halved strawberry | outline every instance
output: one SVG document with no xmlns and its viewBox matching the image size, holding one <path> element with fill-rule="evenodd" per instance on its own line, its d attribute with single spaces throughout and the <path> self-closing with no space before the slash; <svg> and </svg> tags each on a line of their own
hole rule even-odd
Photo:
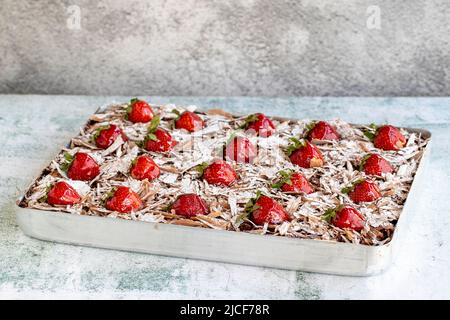
<svg viewBox="0 0 450 320">
<path fill-rule="evenodd" d="M 205 162 L 199 165 L 195 168 L 201 175 L 204 180 L 213 185 L 228 186 L 238 179 L 238 175 L 230 164 L 223 160 L 217 160 L 209 164 Z"/>
<path fill-rule="evenodd" d="M 183 194 L 179 195 L 170 208 L 172 210 L 176 213 L 175 214 L 187 217 L 192 217 L 198 215 L 204 215 L 209 213 L 209 209 L 207 204 L 201 197 L 196 194 Z"/>
<path fill-rule="evenodd" d="M 174 109 L 173 112 L 177 114 L 178 116 L 179 117 L 175 119 L 175 128 L 178 129 L 184 129 L 190 132 L 198 131 L 199 130 L 203 128 L 204 128 L 205 124 L 204 120 L 198 115 L 196 113 L 188 111 L 184 111 L 184 112 L 180 114 L 178 110 Z"/>
<path fill-rule="evenodd" d="M 356 203 L 363 202 L 371 202 L 376 200 L 380 198 L 381 196 L 380 190 L 375 182 L 366 180 L 357 180 L 352 186 L 342 189 L 342 193 L 347 193 L 351 200 Z"/>
<path fill-rule="evenodd" d="M 114 189 L 110 192 L 109 196 L 106 201 L 105 206 L 108 210 L 116 211 L 122 213 L 128 213 L 132 211 L 135 211 L 141 208 L 142 202 L 138 194 L 133 191 L 129 188 L 124 186 L 120 186 Z"/>
<path fill-rule="evenodd" d="M 324 121 L 320 121 L 318 122 L 313 122 L 308 125 L 308 130 L 309 128 L 307 135 L 308 139 L 327 140 L 339 140 L 340 136 L 336 129 L 328 123 Z"/>
<path fill-rule="evenodd" d="M 258 191 L 255 198 L 250 199 L 246 205 L 245 212 L 247 215 L 251 215 L 251 219 L 255 224 L 260 225 L 264 225 L 265 223 L 274 224 L 280 224 L 285 221 L 290 221 L 291 219 L 289 215 L 279 203 L 273 199 L 265 195 Z"/>
<path fill-rule="evenodd" d="M 122 137 L 123 141 L 127 141 L 128 140 L 126 136 L 120 128 L 115 125 L 111 124 L 110 125 L 98 128 L 95 133 L 93 137 L 94 140 L 97 147 L 101 149 L 106 149 L 113 144 L 116 139 L 120 136 Z"/>
<path fill-rule="evenodd" d="M 293 143 L 287 148 L 287 153 L 292 163 L 305 168 L 319 167 L 323 165 L 324 162 L 323 157 L 319 149 L 315 145 L 304 139 L 300 140 L 293 138 L 289 138 Z"/>
<path fill-rule="evenodd" d="M 363 230 L 364 226 L 365 219 L 363 215 L 351 206 L 344 205 L 340 205 L 333 209 L 327 210 L 324 216 L 324 219 L 335 226 L 342 229 L 347 228 L 357 231 Z"/>
<path fill-rule="evenodd" d="M 370 127 L 371 129 L 363 133 L 373 142 L 375 147 L 384 150 L 399 150 L 406 145 L 406 139 L 396 127 L 389 125 L 385 125 L 380 127 L 376 127 L 373 123 Z"/>
<path fill-rule="evenodd" d="M 377 154 L 369 154 L 362 159 L 360 163 L 359 169 L 369 175 L 375 175 L 380 176 L 384 173 L 392 173 L 394 169 L 393 168 L 389 162 L 379 155 Z"/>
<path fill-rule="evenodd" d="M 133 162 L 130 169 L 130 173 L 133 178 L 140 180 L 147 179 L 150 181 L 155 179 L 160 176 L 160 169 L 159 167 L 150 156 L 146 155 L 141 155 L 136 158 Z"/>
<path fill-rule="evenodd" d="M 174 141 L 170 133 L 163 129 L 158 127 L 160 120 L 160 116 L 155 116 L 152 120 L 150 124 L 148 129 L 148 133 L 143 142 L 143 145 L 146 150 L 154 152 L 167 152 L 173 149 L 173 148 L 178 142 Z"/>
<path fill-rule="evenodd" d="M 75 180 L 89 181 L 93 179 L 100 174 L 100 168 L 96 161 L 92 158 L 89 154 L 81 152 L 77 152 L 73 157 L 68 152 L 64 155 L 67 162 L 61 166 L 63 170 L 67 170 L 67 175 L 70 179 Z"/>
<path fill-rule="evenodd" d="M 275 131 L 275 126 L 271 120 L 262 113 L 257 113 L 248 116 L 245 120 L 244 124 L 239 127 L 248 131 L 253 132 L 262 137 L 268 137 L 272 135 Z"/>
<path fill-rule="evenodd" d="M 280 171 L 279 174 L 282 177 L 276 183 L 272 185 L 273 188 L 280 189 L 284 192 L 303 192 L 307 194 L 313 193 L 314 189 L 306 178 L 301 173 L 295 172 L 292 170 L 286 170 L 284 171 Z"/>
<path fill-rule="evenodd" d="M 46 199 L 47 203 L 51 205 L 72 205 L 80 202 L 81 198 L 75 189 L 67 183 L 63 181 L 59 181 L 52 186 L 50 190 L 47 194 Z"/>
<path fill-rule="evenodd" d="M 146 102 L 145 101 L 135 98 L 130 100 L 130 102 L 127 107 L 126 114 L 126 118 L 130 121 L 134 123 L 145 123 L 151 121 L 154 115 L 154 113 L 150 105 Z"/>
<path fill-rule="evenodd" d="M 251 142 L 248 138 L 240 136 L 236 136 L 228 142 L 224 148 L 224 156 L 226 159 L 233 160 L 239 163 L 252 163 L 257 154 L 257 150 L 255 146 Z"/>
</svg>

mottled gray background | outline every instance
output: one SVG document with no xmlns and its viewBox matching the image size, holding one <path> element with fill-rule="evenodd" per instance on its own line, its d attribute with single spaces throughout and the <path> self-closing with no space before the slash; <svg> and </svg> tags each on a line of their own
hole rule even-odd
<svg viewBox="0 0 450 320">
<path fill-rule="evenodd" d="M 210 95 L 214 96 L 259 95 L 277 96 L 294 95 L 354 95 L 371 96 L 450 95 L 450 0 L 428 1 L 347 1 L 325 0 L 293 1 L 253 0 L 228 1 L 222 0 L 146 1 L 142 0 L 124 1 L 112 0 L 88 1 L 76 0 L 68 1 L 48 0 L 44 1 L 0 0 L 0 93 L 34 93 L 114 95 Z M 368 10 L 369 5 L 378 5 L 381 11 L 381 29 L 367 28 Z M 67 8 L 71 5 L 78 5 L 81 9 L 81 29 L 69 29 L 67 20 L 72 17 Z"/>
</svg>

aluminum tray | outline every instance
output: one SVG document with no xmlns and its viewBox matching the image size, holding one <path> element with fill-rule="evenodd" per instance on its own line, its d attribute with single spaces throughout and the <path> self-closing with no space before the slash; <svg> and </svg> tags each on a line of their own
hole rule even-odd
<svg viewBox="0 0 450 320">
<path fill-rule="evenodd" d="M 27 235 L 38 239 L 85 246 L 206 260 L 313 272 L 357 276 L 365 276 L 380 273 L 390 265 L 399 244 L 399 237 L 408 224 L 408 217 L 412 215 L 420 196 L 419 188 L 424 178 L 424 171 L 429 158 L 431 142 L 431 133 L 427 130 L 408 128 L 403 128 L 411 132 L 421 133 L 423 137 L 430 139 L 425 149 L 403 209 L 397 224 L 391 241 L 381 246 L 372 246 L 331 241 L 293 238 L 269 235 L 262 235 L 168 224 L 126 220 L 92 216 L 83 216 L 72 214 L 17 207 L 16 217 L 21 230 Z M 17 203 L 18 204 L 23 200 L 22 196 Z"/>
</svg>

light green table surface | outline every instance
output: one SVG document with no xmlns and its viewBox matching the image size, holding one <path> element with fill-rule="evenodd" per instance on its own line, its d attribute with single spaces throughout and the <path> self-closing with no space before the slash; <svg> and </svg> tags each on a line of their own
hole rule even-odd
<svg viewBox="0 0 450 320">
<path fill-rule="evenodd" d="M 402 240 L 402 247 L 392 266 L 381 275 L 365 278 L 343 277 L 201 261 L 79 247 L 45 242 L 29 238 L 22 234 L 15 221 L 15 200 L 41 168 L 45 166 L 99 105 L 125 101 L 128 97 L 45 96 L 0 95 L 0 298 L 211 298 L 234 299 L 242 298 L 297 299 L 342 298 L 346 299 L 401 298 L 450 298 L 450 128 L 450 98 L 273 98 L 146 97 L 153 103 L 195 104 L 203 108 L 220 107 L 232 112 L 247 113 L 259 111 L 269 114 L 297 118 L 341 119 L 356 123 L 391 123 L 397 125 L 430 129 L 434 139 L 431 161 L 426 173 L 429 177 L 423 187 L 421 203 L 411 220 L 410 230 Z"/>
</svg>

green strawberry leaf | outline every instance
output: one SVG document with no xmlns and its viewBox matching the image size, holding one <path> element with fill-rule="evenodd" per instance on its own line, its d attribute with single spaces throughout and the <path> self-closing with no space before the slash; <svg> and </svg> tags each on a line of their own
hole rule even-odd
<svg viewBox="0 0 450 320">
<path fill-rule="evenodd" d="M 70 153 L 66 152 L 65 151 L 64 158 L 68 161 L 73 161 L 74 155 L 73 157 Z"/>
<path fill-rule="evenodd" d="M 38 200 L 39 203 L 42 203 L 47 202 L 48 196 L 49 191 L 51 190 L 53 186 L 52 185 L 48 185 L 46 188 L 44 196 L 40 197 Z"/>
<path fill-rule="evenodd" d="M 242 133 L 242 131 L 238 129 L 238 130 L 233 131 L 228 138 L 226 142 L 226 146 L 227 145 L 235 139 L 233 138 L 236 138 L 241 131 Z"/>
<path fill-rule="evenodd" d="M 291 144 L 290 144 L 286 150 L 287 155 L 289 156 L 295 151 L 300 148 L 305 146 L 306 144 L 304 140 L 300 140 L 294 137 L 289 138 L 289 140 L 293 143 Z"/>
<path fill-rule="evenodd" d="M 148 133 L 154 133 L 158 127 L 160 123 L 160 119 L 161 120 L 159 115 L 155 115 L 152 119 L 148 127 Z"/>
<path fill-rule="evenodd" d="M 294 172 L 290 169 L 286 170 L 283 170 L 278 172 L 278 173 L 281 177 L 277 182 L 271 185 L 272 188 L 279 189 L 285 184 L 293 185 L 292 184 L 292 182 L 291 177 Z"/>
<path fill-rule="evenodd" d="M 354 181 L 351 186 L 342 188 L 341 191 L 342 193 L 347 194 L 353 191 L 356 185 L 357 185 L 364 181 L 364 179 L 359 179 L 355 181 Z"/>
<path fill-rule="evenodd" d="M 65 151 L 64 156 L 65 161 L 62 163 L 61 163 L 60 167 L 62 171 L 67 172 L 67 171 L 72 163 L 74 158 L 70 153 L 66 152 Z"/>
<path fill-rule="evenodd" d="M 243 123 L 237 128 L 242 129 L 246 129 L 249 125 L 249 124 L 258 120 L 258 114 L 254 114 L 247 116 Z"/>
<path fill-rule="evenodd" d="M 179 110 L 175 109 L 173 109 L 172 112 L 173 113 L 177 115 L 177 119 L 178 118 L 181 116 L 181 112 Z"/>
<path fill-rule="evenodd" d="M 143 143 L 142 144 L 142 145 L 146 145 L 144 144 L 146 143 L 150 140 L 152 141 L 156 141 L 158 140 L 156 135 L 152 133 L 148 133 L 144 139 Z"/>
<path fill-rule="evenodd" d="M 101 201 L 100 201 L 102 204 L 103 205 L 110 199 L 113 197 L 117 189 L 117 187 L 113 187 L 109 192 L 105 194 L 101 197 Z"/>
<path fill-rule="evenodd" d="M 359 167 L 358 166 L 359 171 L 363 171 L 364 169 L 365 164 L 367 160 L 371 157 L 371 154 L 368 154 L 364 156 L 360 162 Z"/>
<path fill-rule="evenodd" d="M 98 137 L 103 130 L 106 130 L 110 128 L 110 126 L 108 125 L 104 126 L 101 126 L 95 130 L 95 131 L 92 137 L 91 136 L 91 141 L 94 142 L 95 142 Z"/>
<path fill-rule="evenodd" d="M 375 133 L 374 133 L 370 131 L 365 131 L 364 134 L 370 141 L 373 141 L 375 137 Z"/>
<path fill-rule="evenodd" d="M 130 165 L 130 169 L 133 168 L 136 164 L 139 156 L 137 157 L 132 161 Z"/>
<path fill-rule="evenodd" d="M 374 123 L 370 124 L 369 127 L 371 129 L 369 129 L 363 132 L 366 137 L 371 141 L 373 141 L 376 135 L 377 127 Z"/>
<path fill-rule="evenodd" d="M 237 217 L 235 224 L 239 227 L 246 219 L 248 219 L 251 214 L 256 210 L 260 208 L 260 206 L 256 204 L 257 201 L 263 194 L 259 189 L 256 193 L 256 194 L 255 198 L 251 198 L 246 204 L 243 213 Z"/>
<path fill-rule="evenodd" d="M 347 194 L 351 192 L 351 190 L 352 192 L 354 188 L 353 184 L 352 186 L 342 188 L 341 191 L 342 193 Z"/>
<path fill-rule="evenodd" d="M 331 208 L 331 209 L 326 210 L 324 216 L 323 214 L 323 219 L 329 223 L 333 222 L 332 221 L 335 217 L 337 213 L 336 209 L 335 208 Z"/>
<path fill-rule="evenodd" d="M 127 121 L 129 117 L 129 115 L 132 111 L 132 108 L 135 103 L 139 101 L 139 99 L 137 98 L 132 98 L 128 104 L 127 103 L 125 118 Z"/>
<path fill-rule="evenodd" d="M 317 121 L 313 121 L 309 123 L 306 126 L 306 131 L 304 135 L 306 137 L 307 137 L 312 129 L 314 129 L 315 125 L 316 127 Z"/>
<path fill-rule="evenodd" d="M 331 223 L 334 219 L 335 218 L 337 213 L 344 207 L 344 205 L 340 205 L 334 208 L 331 208 L 325 211 L 325 214 L 323 215 L 323 219 L 329 223 Z"/>
<path fill-rule="evenodd" d="M 235 222 L 235 226 L 238 227 L 246 220 L 248 220 L 248 219 L 250 215 L 250 213 L 246 211 L 243 212 L 243 213 L 237 216 Z"/>
<path fill-rule="evenodd" d="M 172 113 L 176 114 L 177 117 L 170 121 L 169 126 L 169 128 L 173 130 L 176 129 L 176 122 L 180 117 L 182 113 L 176 109 L 174 109 L 173 108 Z"/>
<path fill-rule="evenodd" d="M 203 176 L 204 170 L 210 165 L 206 162 L 202 162 L 202 163 L 198 165 L 193 168 L 195 170 L 199 173 L 200 177 Z"/>
</svg>

